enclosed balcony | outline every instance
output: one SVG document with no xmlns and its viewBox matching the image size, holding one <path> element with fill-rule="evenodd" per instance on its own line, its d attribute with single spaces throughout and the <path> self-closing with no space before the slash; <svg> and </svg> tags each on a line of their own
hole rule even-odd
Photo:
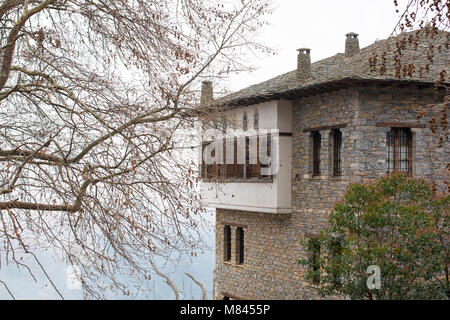
<svg viewBox="0 0 450 320">
<path fill-rule="evenodd" d="M 291 105 L 288 101 L 278 100 L 233 110 L 227 115 L 231 119 L 242 119 L 242 128 L 230 128 L 221 133 L 205 134 L 203 146 L 201 152 L 201 163 L 200 172 L 202 180 L 202 195 L 204 205 L 217 208 L 278 214 L 291 213 Z"/>
</svg>

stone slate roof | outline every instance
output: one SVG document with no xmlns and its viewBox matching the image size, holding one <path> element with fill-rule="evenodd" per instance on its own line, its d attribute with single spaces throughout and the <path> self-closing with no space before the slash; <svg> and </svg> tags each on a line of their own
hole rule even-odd
<svg viewBox="0 0 450 320">
<path fill-rule="evenodd" d="M 416 31 L 379 41 L 365 48 L 361 49 L 360 53 L 348 58 L 342 53 L 316 62 L 311 64 L 311 77 L 303 83 L 296 84 L 296 70 L 281 75 L 261 83 L 249 87 L 221 98 L 214 101 L 214 105 L 221 106 L 243 106 L 275 99 L 296 97 L 313 89 L 319 90 L 327 84 L 345 83 L 351 81 L 406 81 L 432 83 L 440 79 L 442 70 L 446 70 L 445 83 L 449 82 L 450 77 L 449 32 L 441 32 L 433 39 L 421 37 L 416 51 L 413 45 L 408 42 L 402 53 L 401 64 L 414 63 L 416 67 L 411 76 L 401 74 L 400 79 L 396 73 L 395 63 L 396 45 L 397 39 L 408 39 L 409 35 L 414 36 Z M 381 76 L 379 69 L 381 65 L 382 55 L 387 47 L 391 48 L 386 53 L 386 72 Z M 373 71 L 373 67 L 369 62 L 373 54 L 377 54 L 376 67 L 377 71 Z M 430 45 L 434 52 L 434 61 L 430 64 L 427 59 Z M 429 63 L 429 73 L 424 70 Z"/>
</svg>

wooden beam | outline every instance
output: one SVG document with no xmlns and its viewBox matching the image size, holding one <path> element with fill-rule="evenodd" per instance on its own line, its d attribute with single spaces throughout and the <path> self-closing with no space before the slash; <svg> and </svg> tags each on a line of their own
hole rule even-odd
<svg viewBox="0 0 450 320">
<path fill-rule="evenodd" d="M 386 127 L 405 128 L 426 128 L 426 124 L 417 123 L 413 123 L 395 122 L 378 122 L 377 124 L 376 122 L 376 127 Z"/>
</svg>

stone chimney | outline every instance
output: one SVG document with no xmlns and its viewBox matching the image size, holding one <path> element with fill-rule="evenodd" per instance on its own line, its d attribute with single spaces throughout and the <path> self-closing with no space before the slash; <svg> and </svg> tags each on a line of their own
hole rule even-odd
<svg viewBox="0 0 450 320">
<path fill-rule="evenodd" d="M 354 54 L 358 54 L 360 51 L 358 36 L 358 34 L 351 32 L 347 34 L 346 35 L 345 54 L 346 57 L 350 57 L 356 55 Z"/>
<path fill-rule="evenodd" d="M 207 105 L 207 104 L 212 102 L 213 100 L 213 83 L 210 81 L 204 81 L 202 82 L 201 95 L 200 104 L 203 105 Z"/>
<path fill-rule="evenodd" d="M 297 84 L 300 84 L 306 81 L 311 75 L 311 64 L 310 53 L 311 49 L 307 48 L 303 48 L 296 50 L 299 52 L 298 56 L 297 73 Z"/>
</svg>

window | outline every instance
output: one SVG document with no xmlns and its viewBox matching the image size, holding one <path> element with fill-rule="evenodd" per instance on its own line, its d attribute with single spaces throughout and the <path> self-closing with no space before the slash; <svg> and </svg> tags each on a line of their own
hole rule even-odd
<svg viewBox="0 0 450 320">
<path fill-rule="evenodd" d="M 253 121 L 254 129 L 257 130 L 259 129 L 259 114 L 257 108 L 254 113 L 254 117 Z"/>
<path fill-rule="evenodd" d="M 253 141 L 250 145 L 249 152 L 249 158 L 248 173 L 247 177 L 250 178 L 260 178 L 261 174 L 261 168 L 260 170 L 261 165 L 260 162 L 259 149 L 260 140 L 256 137 L 252 137 Z"/>
<path fill-rule="evenodd" d="M 205 149 L 210 146 L 213 142 L 207 141 L 209 142 L 203 142 L 202 145 L 202 164 L 200 170 L 202 179 L 203 178 L 210 178 L 208 179 L 214 178 L 218 176 L 218 167 L 216 163 L 212 164 L 206 164 L 205 153 Z M 212 150 L 211 154 L 207 156 L 210 156 L 213 160 L 215 156 L 215 150 Z"/>
<path fill-rule="evenodd" d="M 244 111 L 243 118 L 243 131 L 247 131 L 248 129 L 248 118 L 247 111 Z"/>
<path fill-rule="evenodd" d="M 224 138 L 218 146 L 222 151 L 223 152 L 218 152 L 218 157 L 221 159 L 215 159 L 219 162 L 217 165 L 218 169 L 217 170 L 217 178 L 224 177 L 228 176 L 227 175 L 226 155 L 227 152 L 226 147 L 226 141 Z"/>
<path fill-rule="evenodd" d="M 211 149 L 211 153 L 206 155 L 206 157 L 210 157 L 209 161 L 216 160 L 212 163 L 206 164 L 205 153 L 205 149 L 211 147 L 215 142 L 208 141 L 202 143 L 202 152 L 201 159 L 202 163 L 201 165 L 200 172 L 201 178 L 214 179 L 226 175 L 226 166 L 218 163 L 218 159 L 216 159 L 216 151 L 218 157 L 224 157 L 226 152 L 225 145 L 223 145 L 223 151 L 217 150 L 215 148 L 220 148 L 220 144 L 215 145 L 215 147 Z M 225 143 L 225 140 L 222 142 Z"/>
<path fill-rule="evenodd" d="M 387 154 L 387 173 L 397 172 L 401 172 L 409 174 L 413 173 L 412 172 L 412 136 L 411 129 L 407 128 L 393 128 L 386 134 Z"/>
<path fill-rule="evenodd" d="M 342 133 L 339 129 L 335 129 L 331 131 L 333 144 L 333 176 L 341 176 L 342 172 L 342 168 L 341 166 L 342 162 L 341 158 L 342 140 Z"/>
<path fill-rule="evenodd" d="M 260 178 L 260 163 L 258 151 L 259 149 L 259 139 L 256 137 L 245 137 L 245 173 L 244 177 L 247 179 Z"/>
<path fill-rule="evenodd" d="M 224 261 L 230 261 L 231 259 L 231 228 L 229 225 L 225 225 L 224 228 Z"/>
<path fill-rule="evenodd" d="M 263 178 L 270 178 L 270 175 L 265 173 L 261 172 L 261 168 L 263 168 L 267 172 L 270 168 L 272 164 L 269 160 L 271 158 L 272 138 L 271 133 L 266 134 L 266 140 L 262 139 L 259 139 L 258 152 L 258 162 L 261 174 L 262 179 Z M 264 160 L 262 162 L 260 158 L 260 157 L 263 156 Z M 264 151 L 264 145 L 263 144 L 265 141 L 265 149 Z M 261 151 L 259 148 L 263 148 Z"/>
<path fill-rule="evenodd" d="M 238 227 L 236 230 L 236 250 L 237 248 L 236 263 L 239 264 L 243 264 L 244 262 L 244 249 L 245 251 L 244 242 L 245 241 L 244 234 L 244 230 L 242 227 Z"/>
<path fill-rule="evenodd" d="M 310 270 L 313 272 L 313 282 L 317 284 L 318 283 L 320 282 L 320 243 L 318 239 L 316 238 L 310 238 L 308 244 L 308 258 Z"/>
<path fill-rule="evenodd" d="M 226 177 L 229 178 L 237 178 L 239 175 L 237 163 L 237 138 L 234 138 L 227 141 L 228 142 L 228 146 L 227 152 L 229 152 L 230 158 L 226 163 L 227 170 L 227 174 Z"/>
<path fill-rule="evenodd" d="M 204 157 L 203 153 L 204 153 L 205 148 L 207 144 L 207 142 L 202 142 L 201 158 L 201 162 L 199 170 L 200 174 L 200 176 L 202 179 L 207 177 L 207 168 Z"/>
<path fill-rule="evenodd" d="M 319 131 L 313 131 L 312 133 L 311 131 L 312 143 L 312 170 L 313 176 L 317 176 L 321 174 L 320 165 L 320 158 L 321 140 L 321 136 Z"/>
<path fill-rule="evenodd" d="M 224 140 L 216 145 L 211 152 L 211 158 L 214 159 L 216 154 L 222 159 L 221 163 L 217 163 L 218 158 L 214 164 L 206 164 L 204 157 L 205 148 L 215 142 L 204 142 L 202 152 L 202 164 L 200 168 L 201 179 L 271 179 L 271 175 L 262 172 L 261 168 L 270 168 L 271 148 L 271 135 L 265 136 L 240 137 Z"/>
</svg>

